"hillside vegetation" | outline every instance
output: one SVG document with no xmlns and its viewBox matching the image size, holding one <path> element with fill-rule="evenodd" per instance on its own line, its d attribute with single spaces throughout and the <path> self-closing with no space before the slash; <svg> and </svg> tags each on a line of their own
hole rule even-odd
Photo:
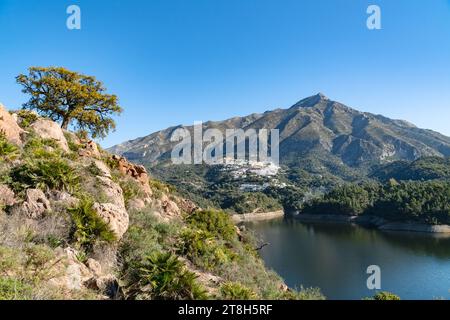
<svg viewBox="0 0 450 320">
<path fill-rule="evenodd" d="M 264 299 L 324 299 L 318 289 L 289 290 L 279 276 L 265 267 L 256 250 L 258 242 L 250 233 L 233 225 L 228 215 L 221 211 L 204 211 L 193 202 L 174 193 L 173 188 L 148 176 L 144 168 L 100 149 L 93 141 L 64 130 L 54 122 L 27 111 L 9 113 L 1 106 L 0 166 L 0 299 Z"/>
</svg>

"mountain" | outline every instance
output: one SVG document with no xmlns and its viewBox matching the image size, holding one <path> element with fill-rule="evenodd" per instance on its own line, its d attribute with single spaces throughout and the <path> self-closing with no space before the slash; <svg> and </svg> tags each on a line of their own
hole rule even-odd
<svg viewBox="0 0 450 320">
<path fill-rule="evenodd" d="M 320 93 L 297 102 L 289 109 L 278 109 L 220 121 L 210 121 L 203 124 L 203 130 L 218 129 L 224 134 L 227 129 L 278 129 L 280 141 L 279 150 L 280 167 L 265 166 L 250 161 L 230 164 L 214 165 L 174 165 L 170 159 L 172 149 L 178 142 L 170 142 L 171 135 L 179 128 L 186 128 L 193 135 L 193 126 L 176 126 L 109 148 L 110 153 L 120 154 L 133 161 L 145 165 L 150 171 L 151 175 L 176 187 L 179 194 L 195 201 L 202 207 L 218 208 L 234 213 L 269 212 L 282 208 L 287 212 L 298 212 L 309 199 L 319 196 L 347 182 L 384 181 L 391 178 L 413 176 L 407 164 L 421 158 L 442 159 L 450 155 L 450 138 L 436 132 L 419 128 L 403 120 L 394 120 L 383 116 L 355 110 Z M 429 177 L 430 169 L 443 171 L 434 164 L 419 167 L 426 168 Z M 420 175 L 415 171 L 414 176 L 422 178 L 424 171 L 420 169 Z"/>
<path fill-rule="evenodd" d="M 280 163 L 290 168 L 301 168 L 308 172 L 317 174 L 327 172 L 345 179 L 351 179 L 361 172 L 366 173 L 371 166 L 399 160 L 412 161 L 425 156 L 446 157 L 450 155 L 450 138 L 433 131 L 419 128 L 403 120 L 395 120 L 382 116 L 356 110 L 336 101 L 334 101 L 320 93 L 298 102 L 288 109 L 279 109 L 221 121 L 210 121 L 203 124 L 203 129 L 217 128 L 223 132 L 227 129 L 241 128 L 245 130 L 250 129 L 279 129 L 280 139 Z M 110 148 L 110 152 L 123 155 L 150 168 L 165 162 L 170 158 L 171 151 L 176 143 L 170 142 L 171 135 L 177 128 L 184 127 L 193 133 L 193 127 L 180 125 L 156 132 L 144 137 L 123 143 Z"/>
</svg>

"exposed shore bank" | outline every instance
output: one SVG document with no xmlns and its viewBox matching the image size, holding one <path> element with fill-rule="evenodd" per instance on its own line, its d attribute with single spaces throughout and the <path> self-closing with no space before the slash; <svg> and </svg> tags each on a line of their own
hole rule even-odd
<svg viewBox="0 0 450 320">
<path fill-rule="evenodd" d="M 380 217 L 358 216 L 335 215 L 331 214 L 300 214 L 292 217 L 303 222 L 320 222 L 324 223 L 328 222 L 337 223 L 353 223 L 374 228 L 385 231 L 403 231 L 416 232 L 431 233 L 450 234 L 450 225 L 433 225 L 408 221 L 403 222 L 397 221 L 389 221 Z"/>
<path fill-rule="evenodd" d="M 235 214 L 231 216 L 232 220 L 236 223 L 254 221 L 259 221 L 275 219 L 283 217 L 285 214 L 283 210 L 278 210 L 278 211 L 259 213 L 257 213 Z"/>
<path fill-rule="evenodd" d="M 402 231 L 427 233 L 446 234 L 450 235 L 450 225 L 435 225 L 413 222 L 415 221 L 390 221 L 379 217 L 361 216 L 333 215 L 335 214 L 299 214 L 290 217 L 302 222 L 340 223 L 352 224 L 352 223 L 385 231 Z M 281 218 L 285 216 L 284 210 L 278 210 L 278 211 L 259 213 L 233 214 L 231 217 L 234 223 L 257 221 L 263 221 Z"/>
</svg>

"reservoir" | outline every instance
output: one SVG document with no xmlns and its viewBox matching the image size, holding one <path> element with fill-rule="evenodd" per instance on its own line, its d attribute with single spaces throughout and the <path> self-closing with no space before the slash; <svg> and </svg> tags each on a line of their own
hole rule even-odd
<svg viewBox="0 0 450 320">
<path fill-rule="evenodd" d="M 334 223 L 305 223 L 290 219 L 278 219 L 274 220 L 246 223 L 248 229 L 252 230 L 261 241 L 270 243 L 259 251 L 267 266 L 277 272 L 291 288 L 310 287 L 319 287 L 324 295 L 329 299 L 358 299 L 372 296 L 376 293 L 367 288 L 367 280 L 370 275 L 366 273 L 368 265 L 378 265 L 381 269 L 381 290 L 395 293 L 403 299 L 450 299 L 450 235 L 409 232 L 387 232 L 365 228 L 357 225 Z"/>
</svg>

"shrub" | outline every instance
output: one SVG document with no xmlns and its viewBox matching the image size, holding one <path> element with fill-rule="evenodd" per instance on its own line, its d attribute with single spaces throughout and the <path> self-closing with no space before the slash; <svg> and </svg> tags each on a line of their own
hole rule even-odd
<svg viewBox="0 0 450 320">
<path fill-rule="evenodd" d="M 170 253 L 156 252 L 146 258 L 139 269 L 139 279 L 137 285 L 138 287 L 131 291 L 131 297 L 138 299 L 176 300 L 191 299 L 203 299 L 207 298 L 206 292 L 196 281 L 197 276 L 194 273 L 187 270 L 183 263 L 174 255 Z"/>
<path fill-rule="evenodd" d="M 73 134 L 68 132 L 64 132 L 64 135 L 68 144 L 69 149 L 73 152 L 78 153 L 78 152 L 82 147 L 83 146 L 75 141 L 74 142 Z"/>
<path fill-rule="evenodd" d="M 117 181 L 123 192 L 123 194 L 124 200 L 126 204 L 131 200 L 135 198 L 143 198 L 145 195 L 141 187 L 137 181 L 126 177 L 122 177 L 122 178 L 117 180 Z"/>
<path fill-rule="evenodd" d="M 10 277 L 0 277 L 0 300 L 30 300 L 32 296 L 31 295 L 32 290 L 30 286 L 17 279 Z"/>
<path fill-rule="evenodd" d="M 45 265 L 54 258 L 54 253 L 50 247 L 43 245 L 30 244 L 24 248 L 25 259 L 24 264 L 25 270 L 27 270 L 27 277 L 29 281 L 36 284 L 41 281 L 46 280 L 49 273 L 48 266 Z"/>
<path fill-rule="evenodd" d="M 39 116 L 34 112 L 27 110 L 21 109 L 23 110 L 20 110 L 16 111 L 16 113 L 19 118 L 19 120 L 21 127 L 27 128 L 28 127 L 37 120 L 38 120 Z"/>
<path fill-rule="evenodd" d="M 280 298 L 280 299 L 287 300 L 324 300 L 326 299 L 319 288 L 305 288 L 301 287 L 300 291 L 290 289 L 282 294 Z"/>
<path fill-rule="evenodd" d="M 18 192 L 28 188 L 50 189 L 66 190 L 72 193 L 76 192 L 79 187 L 79 177 L 75 171 L 70 165 L 67 160 L 60 158 L 49 158 L 45 159 L 28 160 L 23 164 L 11 170 L 12 186 Z"/>
<path fill-rule="evenodd" d="M 108 242 L 114 242 L 116 238 L 115 234 L 110 229 L 108 225 L 101 219 L 93 208 L 93 201 L 86 199 L 82 199 L 77 207 L 67 209 L 71 215 L 73 222 L 72 238 L 82 246 L 90 250 L 97 240 Z"/>
<path fill-rule="evenodd" d="M 21 262 L 19 257 L 17 254 L 16 250 L 13 249 L 9 247 L 0 246 L 0 274 L 6 274 L 12 270 L 18 271 Z"/>
<path fill-rule="evenodd" d="M 0 159 L 2 159 L 8 161 L 14 160 L 18 157 L 19 153 L 19 150 L 15 145 L 8 142 L 4 134 L 0 132 Z"/>
<path fill-rule="evenodd" d="M 184 228 L 180 234 L 180 241 L 178 246 L 180 254 L 184 255 L 197 265 L 207 270 L 213 270 L 218 266 L 226 264 L 233 260 L 237 257 L 232 250 L 226 247 L 223 242 L 213 237 L 207 231 L 197 229 Z"/>
<path fill-rule="evenodd" d="M 238 282 L 226 282 L 220 286 L 220 291 L 223 299 L 228 300 L 253 300 L 258 299 L 258 298 L 257 294 L 250 289 L 244 286 Z"/>
<path fill-rule="evenodd" d="M 199 229 L 209 233 L 212 237 L 220 237 L 225 240 L 230 241 L 234 240 L 236 237 L 236 231 L 235 227 L 230 218 L 228 214 L 222 211 L 207 210 L 209 211 L 196 211 L 187 217 L 186 220 L 191 227 Z"/>
<path fill-rule="evenodd" d="M 31 134 L 26 143 L 24 147 L 25 156 L 32 158 L 49 158 L 60 157 L 63 153 L 56 141 L 52 139 L 44 139 L 40 137 L 35 134 Z"/>
<path fill-rule="evenodd" d="M 384 291 L 380 291 L 382 292 L 379 292 L 373 296 L 373 300 L 377 300 L 381 301 L 384 300 L 401 300 L 400 297 L 390 292 Z"/>
</svg>

